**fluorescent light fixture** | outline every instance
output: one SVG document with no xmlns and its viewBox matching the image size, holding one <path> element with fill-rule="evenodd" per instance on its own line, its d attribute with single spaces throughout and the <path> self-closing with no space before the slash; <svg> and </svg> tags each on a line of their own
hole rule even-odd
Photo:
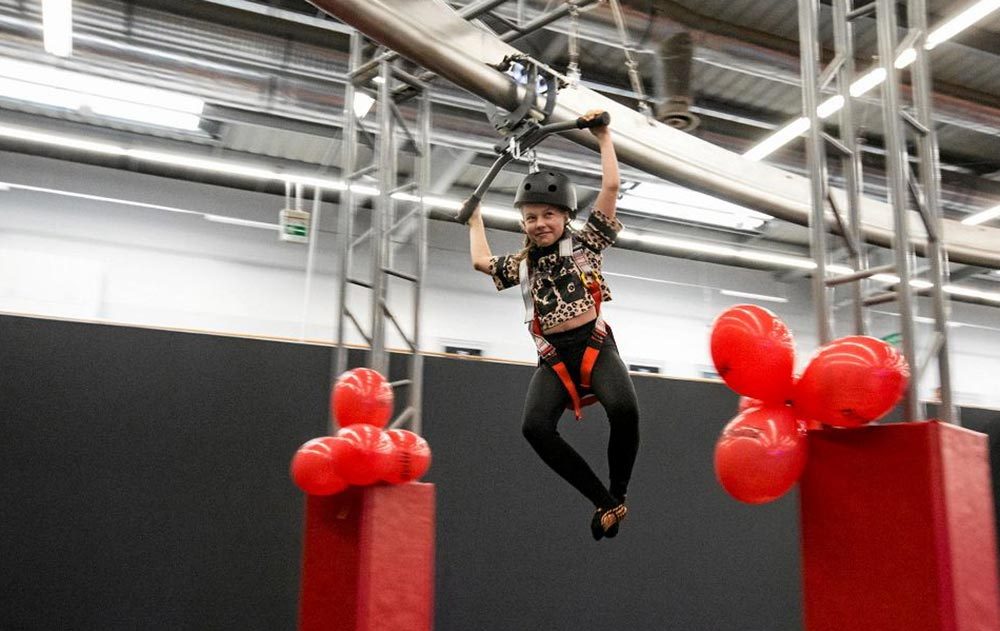
<svg viewBox="0 0 1000 631">
<path fill-rule="evenodd" d="M 899 277 L 893 274 L 887 274 L 883 273 L 881 274 L 876 274 L 870 277 L 874 281 L 886 283 L 891 284 L 899 283 L 900 279 Z"/>
<path fill-rule="evenodd" d="M 0 76 L 0 95 L 7 98 L 31 102 L 58 108 L 76 110 L 83 106 L 83 99 L 81 95 L 67 90 L 46 86 Z M 4 69 L 0 67 L 0 74 Z"/>
<path fill-rule="evenodd" d="M 208 221 L 219 223 L 270 230 L 277 230 L 281 227 L 276 224 L 220 215 L 175 207 L 116 198 L 27 185 L 12 183 L 0 182 L 0 191 L 15 189 L 73 198 L 134 207 L 164 211 L 178 214 L 197 215 Z"/>
<path fill-rule="evenodd" d="M 55 189 L 5 182 L 0 182 L 0 190 L 23 190 L 73 198 L 117 204 L 182 214 L 199 215 L 205 215 L 201 212 L 163 205 L 124 200 L 117 198 L 88 194 L 73 192 L 59 189 Z"/>
<path fill-rule="evenodd" d="M 828 273 L 841 274 L 851 274 L 855 272 L 855 270 L 847 266 L 836 264 L 828 264 L 825 269 Z"/>
<path fill-rule="evenodd" d="M 230 175 L 266 180 L 271 180 L 316 187 L 327 190 L 345 190 L 345 185 L 342 181 L 273 171 L 267 169 L 227 161 L 202 158 L 164 152 L 135 149 L 123 149 L 123 155 L 136 159 Z M 352 190 L 365 189 L 357 192 L 364 194 L 374 191 L 377 195 L 377 190 L 355 185 Z"/>
<path fill-rule="evenodd" d="M 42 0 L 43 44 L 46 52 L 57 56 L 66 57 L 72 55 L 72 0 Z"/>
<path fill-rule="evenodd" d="M 808 270 L 816 269 L 816 264 L 812 259 L 764 251 L 742 249 L 714 243 L 632 232 L 631 230 L 625 229 L 618 234 L 618 240 L 632 241 L 665 247 L 686 252 L 707 254 L 740 260 L 765 263 L 779 267 Z M 849 268 L 843 268 L 839 271 L 849 272 Z"/>
<path fill-rule="evenodd" d="M 198 129 L 205 101 L 192 96 L 38 64 L 27 63 L 9 59 L 0 59 L 0 94 L 5 98 L 24 101 L 101 116 L 193 131 Z"/>
<path fill-rule="evenodd" d="M 0 125 L 0 137 L 33 142 L 41 144 L 71 148 L 112 155 L 125 155 L 125 151 L 122 147 L 111 144 L 41 132 L 23 128 Z"/>
<path fill-rule="evenodd" d="M 200 170 L 267 180 L 272 179 L 284 179 L 278 174 L 263 168 L 249 166 L 227 161 L 208 159 L 171 153 L 138 149 L 125 149 L 125 155 L 139 160 L 192 168 Z"/>
<path fill-rule="evenodd" d="M 719 291 L 720 294 L 728 296 L 746 298 L 761 301 L 781 303 L 787 303 L 789 302 L 788 298 L 753 293 L 723 289 Z"/>
<path fill-rule="evenodd" d="M 925 49 L 930 50 L 1000 8 L 1000 0 L 980 0 L 930 32 L 925 43 Z M 810 125 L 807 118 L 803 117 L 791 122 L 746 152 L 743 157 L 756 161 L 761 160 L 808 130 Z M 883 68 L 879 67 L 873 69 L 855 81 L 850 87 L 851 96 L 857 98 L 868 92 L 885 81 L 887 74 Z M 893 66 L 898 69 L 904 69 L 916 61 L 917 51 L 910 47 L 898 54 Z M 817 114 L 822 118 L 826 118 L 843 107 L 843 100 L 836 104 L 833 97 L 817 107 Z"/>
<path fill-rule="evenodd" d="M 602 275 L 609 277 L 618 277 L 662 284 L 700 289 L 706 288 L 706 286 L 698 284 L 681 282 L 643 276 L 603 270 Z"/>
<path fill-rule="evenodd" d="M 366 196 L 377 196 L 381 193 L 378 188 L 361 184 L 351 184 L 350 187 L 351 192 Z"/>
<path fill-rule="evenodd" d="M 368 114 L 375 102 L 375 99 L 366 93 L 357 90 L 354 95 L 353 106 L 354 115 L 358 118 L 363 118 Z"/>
<path fill-rule="evenodd" d="M 391 198 L 402 201 L 415 202 L 421 202 L 421 197 L 409 193 L 403 192 L 398 192 L 391 194 Z"/>
<path fill-rule="evenodd" d="M 889 284 L 895 284 L 899 283 L 901 279 L 898 275 L 881 273 L 871 276 L 871 280 Z M 926 289 L 932 287 L 933 283 L 929 281 L 921 279 L 911 279 L 910 284 L 911 287 L 919 289 Z"/>
<path fill-rule="evenodd" d="M 269 230 L 279 230 L 280 226 L 277 224 L 250 220 L 213 214 L 204 214 L 203 218 L 208 221 L 218 223 Z"/>
<path fill-rule="evenodd" d="M 191 131 L 199 130 L 201 119 L 199 115 L 175 111 L 159 107 L 100 97 L 89 97 L 81 109 L 87 108 L 94 114 L 106 117 L 132 121 L 163 127 L 168 127 Z"/>
<path fill-rule="evenodd" d="M 424 205 L 451 210 L 458 210 L 463 206 L 461 201 L 435 196 L 425 196 L 422 198 Z M 398 192 L 391 195 L 394 199 L 411 202 L 421 202 L 421 197 L 410 193 L 402 192 Z"/>
<path fill-rule="evenodd" d="M 85 96 L 90 95 L 154 106 L 186 113 L 201 114 L 205 103 L 199 98 L 175 92 L 63 69 L 51 66 L 18 61 L 11 59 L 0 59 L 0 75 L 29 83 L 67 90 Z"/>
<path fill-rule="evenodd" d="M 992 292 L 954 285 L 946 285 L 943 289 L 945 292 L 953 295 L 975 298 L 1000 304 L 1000 292 Z"/>
<path fill-rule="evenodd" d="M 431 206 L 452 210 L 459 210 L 462 206 L 462 202 L 455 200 L 433 196 L 424 196 L 424 203 Z"/>
<path fill-rule="evenodd" d="M 83 139 L 41 132 L 23 128 L 0 125 L 0 136 L 54 146 L 71 148 L 159 163 L 185 167 L 211 172 L 268 180 L 296 183 L 328 190 L 345 190 L 345 185 L 342 181 L 295 174 L 272 171 L 268 169 L 219 160 L 208 159 L 180 154 L 139 149 L 131 149 L 109 143 L 95 142 Z"/>
<path fill-rule="evenodd" d="M 743 157 L 754 161 L 758 161 L 769 155 L 792 140 L 796 138 L 809 129 L 810 125 L 809 119 L 805 117 L 800 117 L 779 130 L 743 154 Z"/>
<path fill-rule="evenodd" d="M 617 204 L 624 210 L 630 210 L 659 217 L 678 219 L 697 223 L 743 230 L 757 230 L 767 221 L 772 218 L 768 215 L 698 192 L 679 186 L 655 183 L 641 183 L 624 194 Z"/>
<path fill-rule="evenodd" d="M 347 187 L 345 183 L 341 181 L 315 177 L 311 176 L 282 173 L 270 173 L 271 179 L 294 184 L 298 183 L 304 186 L 315 187 L 326 190 L 344 191 Z"/>
<path fill-rule="evenodd" d="M 738 249 L 731 247 L 709 243 L 650 234 L 637 233 L 624 228 L 618 235 L 619 240 L 633 241 L 666 247 L 694 253 L 701 253 L 734 258 L 738 255 Z"/>
<path fill-rule="evenodd" d="M 980 0 L 931 31 L 926 40 L 925 49 L 931 50 L 941 43 L 953 37 L 990 14 L 1000 8 L 1000 0 Z"/>
<path fill-rule="evenodd" d="M 851 96 L 856 98 L 861 96 L 873 89 L 885 81 L 887 74 L 884 68 L 878 67 L 866 73 L 852 83 L 849 90 Z"/>
<path fill-rule="evenodd" d="M 971 215 L 961 220 L 961 224 L 972 225 L 978 225 L 995 218 L 1000 217 L 1000 205 Z"/>
<path fill-rule="evenodd" d="M 893 66 L 897 69 L 903 69 L 909 66 L 916 60 L 917 54 L 916 50 L 913 48 L 908 48 L 901 53 L 896 59 Z"/>
<path fill-rule="evenodd" d="M 743 154 L 744 158 L 755 161 L 761 160 L 807 131 L 810 127 L 810 121 L 806 116 L 794 120 Z M 884 82 L 887 73 L 881 68 L 876 68 L 856 80 L 850 87 L 850 93 L 852 97 L 858 97 Z M 838 94 L 823 103 L 817 109 L 817 113 L 820 118 L 827 118 L 842 108 L 845 100 Z"/>
<path fill-rule="evenodd" d="M 813 260 L 800 257 L 750 250 L 740 250 L 737 254 L 737 258 L 748 261 L 762 262 L 784 267 L 811 270 L 816 269 L 816 264 Z"/>
<path fill-rule="evenodd" d="M 844 98 L 840 95 L 836 95 L 818 106 L 817 111 L 818 116 L 823 119 L 827 118 L 841 109 L 844 104 Z"/>
<path fill-rule="evenodd" d="M 438 196 L 431 195 L 422 197 L 423 203 L 427 206 L 449 210 L 459 210 L 463 207 L 463 202 L 456 199 L 452 199 Z M 520 221 L 522 217 L 518 211 L 505 208 L 490 206 L 481 206 L 481 211 L 483 215 L 506 219 Z M 421 202 L 421 197 L 405 192 L 398 192 L 391 195 L 392 198 L 404 201 L 413 202 Z M 583 223 L 572 223 L 573 227 L 577 229 L 582 228 Z M 373 189 L 375 192 L 372 194 L 377 194 L 377 190 Z"/>
<path fill-rule="evenodd" d="M 971 297 L 994 302 L 1000 303 L 1000 293 L 986 291 L 949 284 L 942 288 L 945 293 L 962 296 Z M 870 277 L 876 281 L 891 284 L 895 284 L 899 283 L 900 279 L 897 275 L 891 274 L 877 274 Z M 910 281 L 910 285 L 917 289 L 928 289 L 933 287 L 933 283 L 929 281 L 921 279 L 914 279 Z"/>
</svg>

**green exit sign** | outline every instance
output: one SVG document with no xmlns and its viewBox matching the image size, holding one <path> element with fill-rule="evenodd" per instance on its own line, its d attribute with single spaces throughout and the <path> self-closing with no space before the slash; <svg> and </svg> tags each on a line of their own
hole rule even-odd
<svg viewBox="0 0 1000 631">
<path fill-rule="evenodd" d="M 293 209 L 284 209 L 280 211 L 279 219 L 280 231 L 279 235 L 281 240 L 290 242 L 301 243 L 309 243 L 310 213 L 304 211 Z"/>
</svg>

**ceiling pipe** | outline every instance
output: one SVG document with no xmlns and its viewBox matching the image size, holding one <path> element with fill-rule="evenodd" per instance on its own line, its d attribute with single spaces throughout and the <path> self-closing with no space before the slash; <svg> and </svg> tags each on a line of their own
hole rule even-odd
<svg viewBox="0 0 1000 631">
<path fill-rule="evenodd" d="M 664 40 L 659 49 L 660 54 L 654 57 L 655 62 L 654 82 L 656 97 L 655 118 L 680 131 L 691 131 L 698 127 L 701 119 L 689 110 L 693 102 L 691 91 L 692 39 L 688 32 L 683 31 Z"/>
</svg>

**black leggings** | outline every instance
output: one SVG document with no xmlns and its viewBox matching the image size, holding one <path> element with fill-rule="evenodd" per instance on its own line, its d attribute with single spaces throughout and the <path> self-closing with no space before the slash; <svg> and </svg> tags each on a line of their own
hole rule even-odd
<svg viewBox="0 0 1000 631">
<path fill-rule="evenodd" d="M 611 427 L 607 451 L 609 468 L 610 488 L 606 488 L 587 463 L 558 433 L 557 424 L 570 400 L 563 384 L 549 365 L 540 362 L 529 385 L 524 411 L 523 434 L 544 462 L 599 508 L 613 507 L 626 494 L 639 444 L 638 405 L 635 391 L 627 370 L 619 355 L 613 337 L 609 335 L 605 340 L 592 372 L 591 390 L 605 409 Z M 594 325 L 593 321 L 576 329 L 546 336 L 547 340 L 554 345 L 574 379 L 578 384 L 580 361 Z"/>
</svg>

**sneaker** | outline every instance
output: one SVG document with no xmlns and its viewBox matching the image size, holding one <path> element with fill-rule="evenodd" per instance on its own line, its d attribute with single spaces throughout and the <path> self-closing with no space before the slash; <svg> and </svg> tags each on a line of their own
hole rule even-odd
<svg viewBox="0 0 1000 631">
<path fill-rule="evenodd" d="M 604 536 L 611 539 L 617 535 L 620 527 L 620 523 L 624 520 L 627 514 L 628 510 L 624 502 L 625 498 L 623 497 L 617 506 L 604 512 L 601 518 L 601 524 L 604 530 Z"/>
<path fill-rule="evenodd" d="M 620 522 L 625 518 L 628 510 L 624 503 L 624 501 L 613 507 L 604 509 L 598 508 L 593 515 L 591 522 L 591 531 L 593 538 L 597 541 L 604 537 L 612 538 L 618 534 L 619 526 Z"/>
</svg>

